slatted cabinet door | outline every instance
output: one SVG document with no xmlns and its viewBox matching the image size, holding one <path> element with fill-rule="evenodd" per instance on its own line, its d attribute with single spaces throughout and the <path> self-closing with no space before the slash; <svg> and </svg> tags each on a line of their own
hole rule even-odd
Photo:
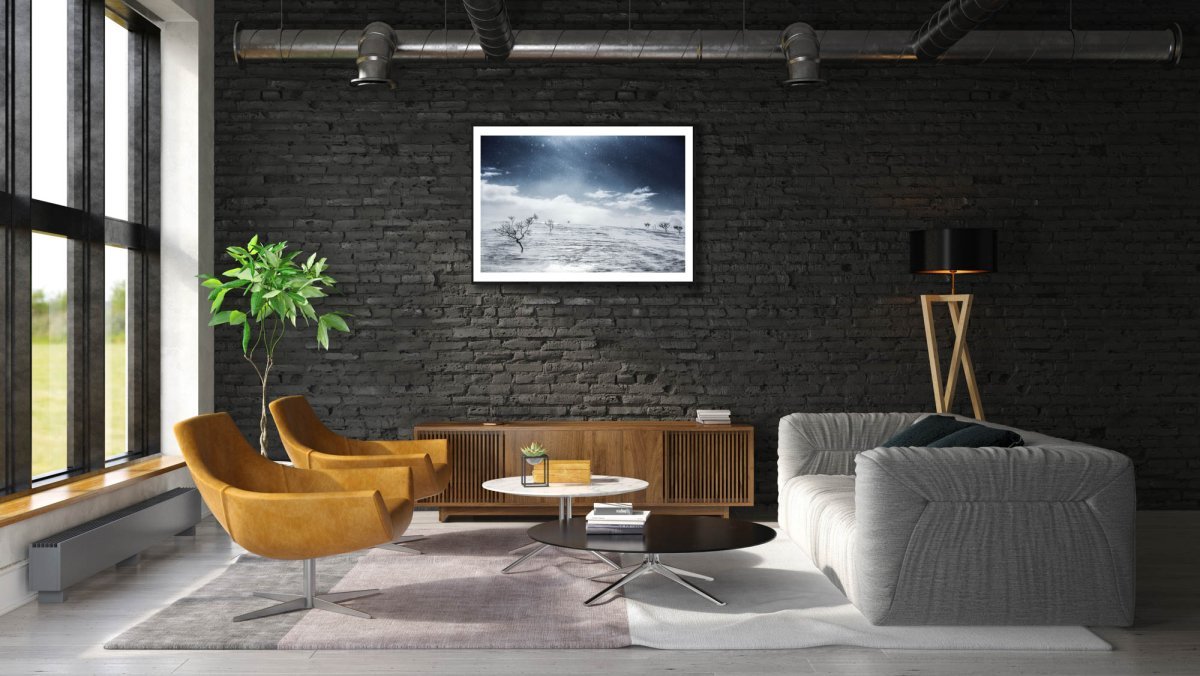
<svg viewBox="0 0 1200 676">
<path fill-rule="evenodd" d="M 484 431 L 463 431 L 423 430 L 417 429 L 415 435 L 416 439 L 448 439 L 452 478 L 446 490 L 441 494 L 420 500 L 421 504 L 433 506 L 467 506 L 500 504 L 504 502 L 502 495 L 482 488 L 481 484 L 486 481 L 506 476 L 504 458 L 504 436 L 502 432 Z"/>
<path fill-rule="evenodd" d="M 743 505 L 753 505 L 753 435 L 737 431 L 667 431 L 664 435 L 664 502 L 669 503 Z"/>
</svg>

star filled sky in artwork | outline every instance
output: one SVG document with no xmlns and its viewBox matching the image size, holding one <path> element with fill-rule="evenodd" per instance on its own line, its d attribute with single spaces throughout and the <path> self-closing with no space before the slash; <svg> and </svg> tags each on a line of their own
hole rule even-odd
<svg viewBox="0 0 1200 676">
<path fill-rule="evenodd" d="M 480 182 L 482 218 L 486 225 L 512 216 L 520 220 L 536 213 L 540 220 L 550 218 L 559 223 L 573 222 L 595 225 L 642 226 L 644 222 L 682 224 L 684 220 L 687 169 L 685 136 L 538 135 L 522 136 L 485 135 L 480 138 Z"/>
</svg>

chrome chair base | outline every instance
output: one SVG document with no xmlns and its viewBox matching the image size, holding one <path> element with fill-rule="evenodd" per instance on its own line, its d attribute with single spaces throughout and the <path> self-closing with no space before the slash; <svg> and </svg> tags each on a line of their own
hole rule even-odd
<svg viewBox="0 0 1200 676">
<path fill-rule="evenodd" d="M 375 548 L 407 554 L 414 555 L 423 555 L 421 551 L 405 546 L 402 542 L 412 541 L 410 540 L 403 540 L 396 542 L 377 545 Z"/>
<path fill-rule="evenodd" d="M 304 560 L 304 590 L 303 594 L 266 592 L 255 592 L 254 596 L 282 602 L 281 603 L 234 617 L 232 621 L 239 622 L 309 609 L 319 609 L 365 619 L 372 619 L 369 614 L 338 604 L 341 602 L 378 594 L 378 589 L 339 592 L 315 595 L 315 559 Z"/>
<path fill-rule="evenodd" d="M 684 577 L 690 577 L 702 580 L 713 581 L 711 577 L 673 567 L 662 563 L 658 554 L 646 554 L 640 564 L 606 572 L 590 579 L 594 580 L 616 574 L 623 574 L 621 578 L 587 600 L 584 604 L 589 606 L 597 604 L 606 597 L 639 577 L 648 573 L 654 573 L 664 577 L 712 602 L 717 605 L 722 606 L 727 604 L 684 579 Z"/>
</svg>

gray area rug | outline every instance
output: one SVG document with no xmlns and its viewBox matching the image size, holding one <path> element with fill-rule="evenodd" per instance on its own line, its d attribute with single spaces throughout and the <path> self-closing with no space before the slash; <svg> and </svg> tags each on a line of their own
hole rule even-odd
<svg viewBox="0 0 1200 676">
<path fill-rule="evenodd" d="M 249 595 L 254 590 L 299 591 L 301 564 L 243 556 L 215 579 L 111 640 L 106 649 L 300 649 L 461 648 L 608 648 L 638 645 L 667 649 L 776 649 L 842 645 L 892 649 L 1107 650 L 1109 645 L 1083 627 L 877 627 L 870 625 L 794 543 L 781 536 L 771 543 L 748 550 L 664 557 L 667 562 L 717 578 L 701 585 L 728 603 L 720 608 L 658 576 L 645 576 L 629 585 L 626 594 L 589 609 L 582 602 L 603 586 L 588 579 L 608 568 L 587 553 L 547 550 L 511 575 L 499 571 L 515 558 L 507 552 L 527 542 L 523 527 L 481 523 L 472 529 L 430 530 L 431 537 L 413 545 L 426 554 L 419 557 L 377 549 L 318 561 L 319 591 L 379 588 L 381 593 L 348 604 L 374 616 L 366 621 L 316 610 L 234 624 L 229 618 L 272 603 Z"/>
</svg>

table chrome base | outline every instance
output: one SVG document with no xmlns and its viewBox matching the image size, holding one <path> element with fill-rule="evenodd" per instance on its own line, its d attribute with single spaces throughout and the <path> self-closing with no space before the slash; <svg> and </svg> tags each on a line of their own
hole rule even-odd
<svg viewBox="0 0 1200 676">
<path fill-rule="evenodd" d="M 620 573 L 625 574 L 621 578 L 592 597 L 585 601 L 585 605 L 594 605 L 602 600 L 606 596 L 616 591 L 635 579 L 647 573 L 656 573 L 688 589 L 719 606 L 725 606 L 725 603 L 684 579 L 685 576 L 703 580 L 712 581 L 710 577 L 668 566 L 662 563 L 658 554 L 647 554 L 641 563 L 631 566 L 608 572 L 592 578 L 594 580 L 598 578 Z"/>
<path fill-rule="evenodd" d="M 515 553 L 530 547 L 535 547 L 525 554 L 502 569 L 502 573 L 509 573 L 514 569 L 518 567 L 526 561 L 532 558 L 551 546 L 543 543 L 534 542 L 511 551 L 510 553 Z M 614 569 L 618 569 L 621 567 L 609 558 L 597 551 L 587 550 L 594 556 Z"/>
</svg>

